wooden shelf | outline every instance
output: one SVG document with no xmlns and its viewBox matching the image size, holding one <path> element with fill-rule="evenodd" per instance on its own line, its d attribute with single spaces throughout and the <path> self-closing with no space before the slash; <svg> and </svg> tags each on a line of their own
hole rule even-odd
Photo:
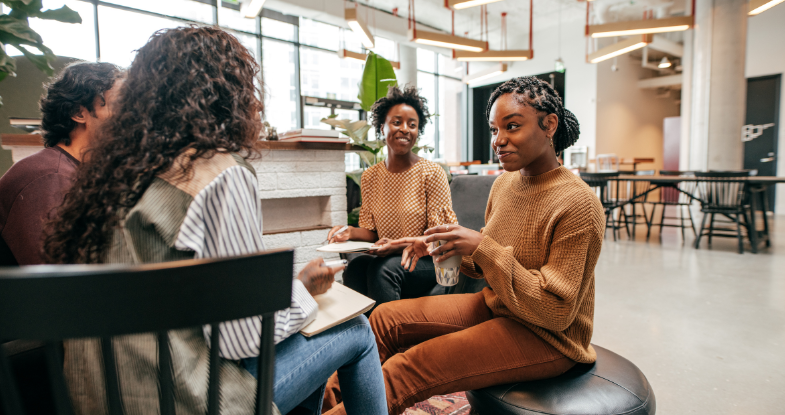
<svg viewBox="0 0 785 415">
<path fill-rule="evenodd" d="M 15 146 L 38 147 L 43 147 L 43 139 L 41 135 L 37 134 L 2 134 L 0 137 L 0 144 L 4 146 Z"/>
<path fill-rule="evenodd" d="M 281 150 L 327 150 L 350 151 L 364 151 L 363 148 L 349 144 L 337 143 L 309 142 L 297 142 L 275 141 L 258 141 L 255 147 L 260 149 Z"/>
</svg>

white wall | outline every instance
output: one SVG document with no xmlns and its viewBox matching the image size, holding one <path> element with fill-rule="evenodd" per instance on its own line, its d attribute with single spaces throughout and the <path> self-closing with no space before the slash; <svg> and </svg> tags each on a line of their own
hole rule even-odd
<svg viewBox="0 0 785 415">
<path fill-rule="evenodd" d="M 658 97 L 656 90 L 637 88 L 638 80 L 652 76 L 652 71 L 641 67 L 640 60 L 633 59 L 628 54 L 618 57 L 618 71 L 611 71 L 612 59 L 599 63 L 597 69 L 597 152 L 601 154 L 614 153 L 621 158 L 644 157 L 654 157 L 656 163 L 639 165 L 639 169 L 662 169 L 663 161 L 663 126 L 664 118 L 680 115 L 680 107 L 672 95 L 666 98 Z M 621 166 L 626 169 L 631 166 Z"/>
<path fill-rule="evenodd" d="M 597 107 L 596 103 L 597 93 L 597 65 L 586 63 L 586 42 L 584 37 L 585 21 L 580 19 L 569 21 L 563 21 L 561 27 L 561 57 L 565 63 L 566 70 L 565 77 L 565 107 L 575 114 L 580 123 L 581 134 L 576 146 L 589 146 L 590 158 L 595 155 L 597 139 L 596 131 Z M 554 71 L 554 62 L 559 56 L 559 29 L 557 25 L 550 28 L 535 32 L 533 36 L 534 56 L 531 61 L 515 62 L 508 66 L 508 72 L 472 85 L 476 86 L 497 83 L 519 76 L 535 75 Z M 509 49 L 525 49 L 528 44 L 528 38 L 510 38 L 508 41 Z M 485 66 L 478 63 L 470 63 L 470 72 L 481 71 Z M 510 20 L 509 25 L 516 24 Z"/>
<path fill-rule="evenodd" d="M 750 17 L 748 23 L 746 63 L 746 77 L 754 77 L 779 74 L 785 74 L 785 34 L 785 4 L 781 4 L 759 15 Z M 777 176 L 785 176 L 785 79 L 782 79 L 780 97 L 780 110 L 778 132 L 779 136 L 777 170 Z M 776 209 L 776 214 L 785 214 L 785 184 L 777 185 L 778 198 Z"/>
</svg>

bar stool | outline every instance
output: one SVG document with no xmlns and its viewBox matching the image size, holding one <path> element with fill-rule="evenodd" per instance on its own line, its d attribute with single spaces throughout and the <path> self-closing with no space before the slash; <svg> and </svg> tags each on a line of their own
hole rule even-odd
<svg viewBox="0 0 785 415">
<path fill-rule="evenodd" d="M 501 385 L 465 392 L 473 413 L 480 415 L 527 415 L 560 414 L 625 415 L 654 415 L 656 411 L 656 401 L 653 390 L 643 373 L 630 361 L 604 348 L 594 345 L 598 360 L 592 364 L 578 364 L 565 373 L 555 378 L 542 380 Z"/>
</svg>

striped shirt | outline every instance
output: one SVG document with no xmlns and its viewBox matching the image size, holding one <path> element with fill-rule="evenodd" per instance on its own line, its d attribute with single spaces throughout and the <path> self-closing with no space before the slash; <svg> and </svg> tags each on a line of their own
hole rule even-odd
<svg viewBox="0 0 785 415">
<path fill-rule="evenodd" d="M 189 207 L 175 243 L 176 249 L 193 251 L 196 258 L 224 257 L 249 254 L 265 250 L 262 238 L 262 224 L 261 203 L 258 192 L 257 178 L 248 169 L 235 165 L 224 170 L 208 184 L 197 193 Z M 261 317 L 253 317 L 220 323 L 220 355 L 227 359 L 236 360 L 259 356 L 261 325 Z M 300 280 L 293 279 L 291 307 L 276 312 L 274 339 L 276 344 L 287 338 L 315 319 L 318 305 Z M 203 329 L 206 340 L 209 346 L 211 331 L 206 325 Z M 264 277 L 261 269 L 259 277 Z"/>
</svg>

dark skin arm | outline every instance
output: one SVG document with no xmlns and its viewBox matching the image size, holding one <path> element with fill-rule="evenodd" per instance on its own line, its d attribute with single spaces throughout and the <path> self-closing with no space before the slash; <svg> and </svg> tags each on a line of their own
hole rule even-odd
<svg viewBox="0 0 785 415">
<path fill-rule="evenodd" d="M 389 242 L 392 245 L 408 245 L 403 252 L 401 265 L 405 268 L 413 271 L 419 259 L 426 255 L 431 255 L 436 263 L 440 262 L 452 256 L 468 256 L 472 255 L 482 241 L 483 237 L 482 233 L 457 225 L 451 224 L 438 226 L 425 230 L 425 237 L 404 238 Z M 440 247 L 432 250 L 430 244 L 439 240 L 443 240 L 447 242 Z"/>
</svg>

